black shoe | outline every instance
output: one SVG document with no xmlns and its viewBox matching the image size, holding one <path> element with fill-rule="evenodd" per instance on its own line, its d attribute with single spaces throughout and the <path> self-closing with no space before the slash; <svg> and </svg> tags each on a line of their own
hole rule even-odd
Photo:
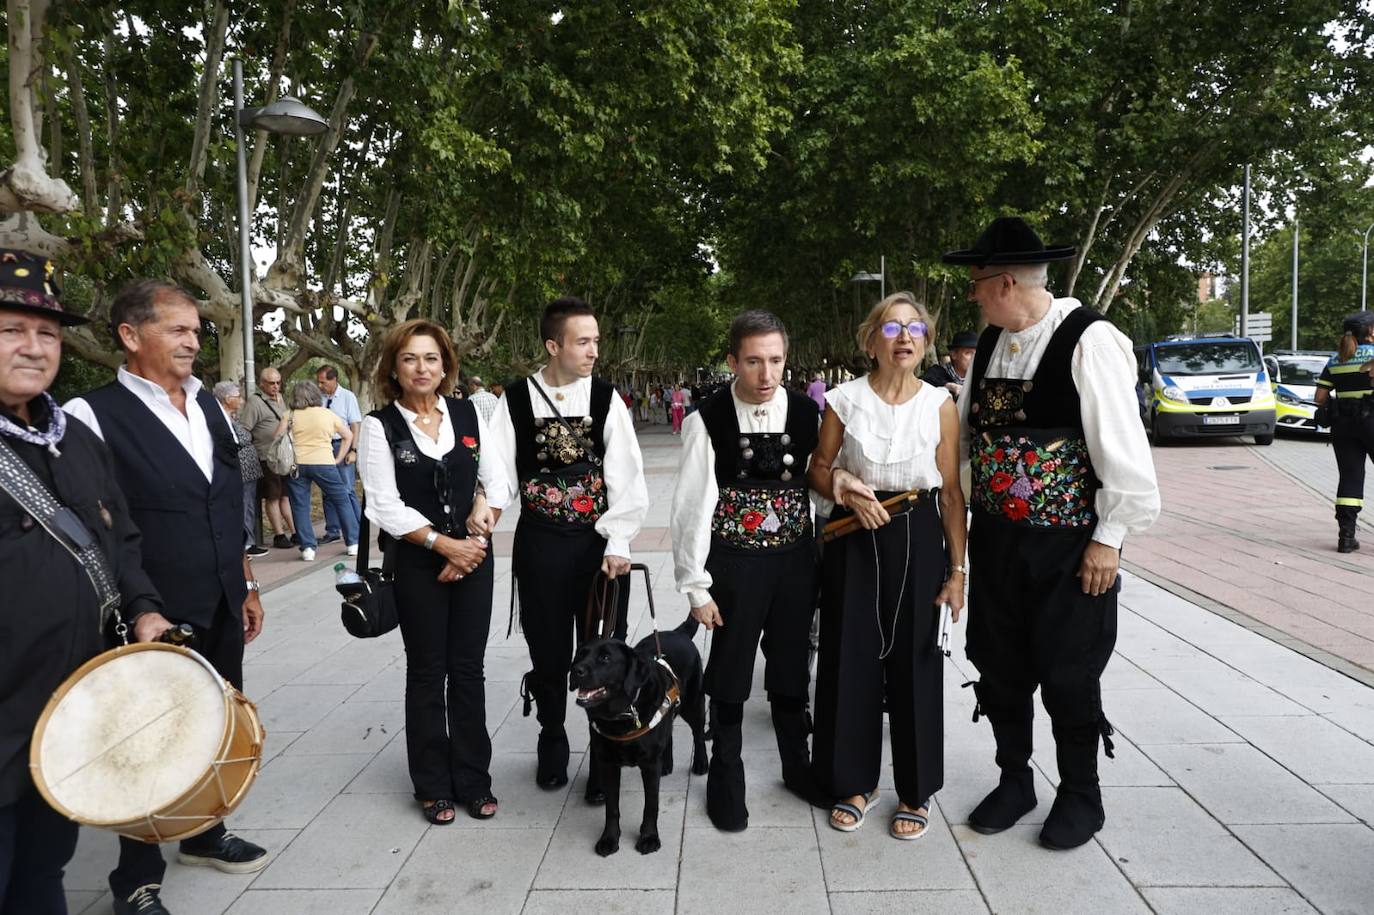
<svg viewBox="0 0 1374 915">
<path fill-rule="evenodd" d="M 565 786 L 568 782 L 567 768 L 569 759 L 569 746 L 565 730 L 542 729 L 538 738 L 537 745 L 538 759 L 537 763 L 536 782 L 543 789 L 550 790 Z"/>
<path fill-rule="evenodd" d="M 748 827 L 748 815 L 746 796 L 745 771 L 741 756 L 742 748 L 742 705 L 735 703 L 712 703 L 712 746 L 707 778 L 706 802 L 708 817 L 716 828 L 728 832 L 740 832 Z"/>
<path fill-rule="evenodd" d="M 1337 552 L 1342 553 L 1350 553 L 1360 549 L 1360 545 L 1353 533 L 1349 534 L 1341 533 L 1338 538 Z"/>
<path fill-rule="evenodd" d="M 226 873 L 242 874 L 257 872 L 267 865 L 267 851 L 226 831 L 215 846 L 205 849 L 187 849 L 184 844 L 178 852 L 177 859 L 179 863 L 190 866 L 209 866 Z"/>
<path fill-rule="evenodd" d="M 252 545 L 246 551 L 246 555 L 252 558 L 255 558 L 270 554 L 270 550 L 264 547 L 256 545 Z"/>
<path fill-rule="evenodd" d="M 1045 847 L 1056 850 L 1068 850 L 1086 844 L 1105 824 L 1105 817 L 1099 793 L 1081 793 L 1062 785 L 1039 836 L 1040 843 Z"/>
<path fill-rule="evenodd" d="M 830 809 L 835 800 L 822 792 L 812 776 L 807 736 L 811 729 L 808 722 L 805 701 L 800 699 L 779 698 L 770 700 L 771 715 L 780 758 L 783 784 L 796 796 L 819 808 Z"/>
<path fill-rule="evenodd" d="M 276 534 L 272 542 L 273 548 L 280 549 L 288 549 L 293 546 L 292 539 L 282 532 L 281 534 Z"/>
<path fill-rule="evenodd" d="M 113 904 L 114 915 L 171 915 L 170 911 L 163 905 L 160 899 L 160 884 L 149 884 L 139 888 L 126 900 L 114 899 Z"/>
<path fill-rule="evenodd" d="M 970 828 L 981 834 L 989 835 L 999 833 L 1011 827 L 1023 816 L 1035 808 L 1037 803 L 1034 791 L 1032 773 L 1028 770 L 1022 772 L 1003 773 L 997 787 L 984 798 L 969 816 L 968 824 Z"/>
<path fill-rule="evenodd" d="M 332 533 L 326 532 L 318 541 L 319 544 L 327 544 L 339 541 L 342 539 L 341 534 L 336 532 Z"/>
<path fill-rule="evenodd" d="M 296 546 L 301 546 L 301 541 L 300 537 L 298 533 L 294 533 L 290 535 L 289 541 L 291 545 Z"/>
</svg>

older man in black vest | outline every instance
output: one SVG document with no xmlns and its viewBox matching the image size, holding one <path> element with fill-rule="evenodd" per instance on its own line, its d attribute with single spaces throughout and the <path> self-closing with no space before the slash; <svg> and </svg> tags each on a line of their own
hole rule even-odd
<svg viewBox="0 0 1374 915">
<path fill-rule="evenodd" d="M 1136 366 L 1130 341 L 1099 314 L 1071 298 L 1055 298 L 1047 289 L 1047 263 L 1075 256 L 1072 246 L 1047 248 L 1024 220 L 1006 216 L 993 221 L 971 249 L 946 253 L 944 261 L 969 267 L 968 299 L 977 302 L 988 325 L 981 336 L 968 381 L 959 398 L 963 450 L 972 470 L 968 657 L 979 670 L 976 697 L 995 734 L 1000 783 L 969 815 L 969 827 L 985 835 L 1006 830 L 1037 805 L 1031 773 L 1033 694 L 1038 686 L 1052 725 L 1060 782 L 1039 839 L 1048 848 L 1069 849 L 1086 843 L 1105 823 L 1098 776 L 1099 737 L 1111 757 L 1111 729 L 1101 703 L 1100 678 L 1115 645 L 1120 547 L 1127 536 L 1147 529 L 1160 512 L 1160 500 L 1150 450 L 1137 414 L 1134 392 Z"/>
<path fill-rule="evenodd" d="M 134 520 L 143 533 L 143 567 L 162 596 L 173 620 L 151 610 L 135 616 L 132 627 L 139 641 L 154 640 L 175 623 L 190 623 L 197 631 L 197 650 L 233 685 L 242 689 L 242 648 L 261 631 L 263 612 L 245 549 L 242 481 L 233 434 L 219 406 L 192 373 L 199 347 L 200 317 L 194 298 L 174 284 L 143 280 L 123 290 L 111 305 L 111 325 L 127 359 L 114 382 L 67 403 L 65 411 L 85 423 L 108 444 Z M 110 876 L 115 914 L 161 915 L 167 911 L 158 898 L 165 866 L 159 847 L 121 838 L 120 862 Z M 231 834 L 221 825 L 181 843 L 178 859 L 182 864 L 211 866 L 228 873 L 252 873 L 266 865 L 266 850 Z"/>
</svg>

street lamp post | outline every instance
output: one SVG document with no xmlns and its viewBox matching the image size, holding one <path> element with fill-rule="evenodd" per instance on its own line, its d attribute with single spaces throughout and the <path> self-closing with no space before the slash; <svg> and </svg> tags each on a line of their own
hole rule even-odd
<svg viewBox="0 0 1374 915">
<path fill-rule="evenodd" d="M 880 270 L 878 273 L 864 272 L 858 272 L 849 279 L 851 283 L 875 282 L 880 282 L 880 300 L 886 297 L 885 286 L 885 255 L 880 256 Z"/>
<path fill-rule="evenodd" d="M 1368 260 L 1368 254 L 1369 238 L 1371 231 L 1374 231 L 1374 224 L 1371 224 L 1369 228 L 1364 232 L 1363 239 L 1362 273 L 1361 294 L 1361 311 L 1367 310 L 1366 300 L 1367 286 Z"/>
<path fill-rule="evenodd" d="M 251 228 L 248 206 L 246 155 L 244 136 L 246 127 L 289 136 L 312 136 L 323 132 L 329 125 L 326 119 L 295 98 L 284 97 L 262 108 L 244 108 L 242 62 L 237 57 L 233 61 L 234 129 L 236 152 L 240 255 L 241 318 L 244 353 L 244 397 L 250 395 L 255 387 L 255 365 L 253 347 L 253 330 L 254 324 L 252 298 Z"/>
</svg>

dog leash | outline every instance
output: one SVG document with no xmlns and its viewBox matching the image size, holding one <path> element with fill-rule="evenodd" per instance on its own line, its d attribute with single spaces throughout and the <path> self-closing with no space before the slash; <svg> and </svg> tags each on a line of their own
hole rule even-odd
<svg viewBox="0 0 1374 915">
<path fill-rule="evenodd" d="M 603 576 L 600 581 L 600 590 L 594 594 L 600 617 L 599 626 L 594 629 L 591 618 L 587 620 L 585 631 L 591 632 L 595 631 L 599 638 L 611 638 L 614 634 L 619 602 L 621 582 L 619 578 L 607 579 Z M 643 573 L 646 589 L 646 595 L 655 644 L 655 658 L 663 658 L 656 618 L 656 609 L 649 570 L 644 563 L 632 563 L 628 575 L 632 576 L 636 570 Z"/>
</svg>

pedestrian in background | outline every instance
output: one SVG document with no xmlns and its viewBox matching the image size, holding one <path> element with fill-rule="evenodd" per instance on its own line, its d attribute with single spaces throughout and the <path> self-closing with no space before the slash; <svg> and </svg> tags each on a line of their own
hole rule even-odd
<svg viewBox="0 0 1374 915">
<path fill-rule="evenodd" d="M 229 421 L 237 443 L 240 468 L 244 486 L 244 525 L 248 544 L 247 553 L 251 558 L 265 555 L 270 551 L 259 544 L 256 505 L 257 486 L 262 474 L 261 465 L 249 431 L 237 418 L 243 403 L 238 383 L 231 381 L 221 381 L 214 386 L 213 393 Z"/>
<path fill-rule="evenodd" d="M 690 398 L 687 392 L 680 383 L 675 383 L 672 390 L 670 411 L 671 410 L 672 431 L 673 435 L 680 435 L 686 412 L 686 406 Z"/>
<path fill-rule="evenodd" d="M 493 588 L 493 565 L 488 537 L 513 493 L 498 452 L 500 445 L 473 402 L 449 397 L 457 376 L 457 360 L 449 337 L 440 325 L 418 318 L 394 328 L 386 339 L 377 369 L 376 389 L 389 404 L 364 420 L 360 453 L 368 519 L 383 529 L 383 549 L 394 551 L 397 609 L 406 655 L 406 746 L 414 796 L 428 822 L 441 826 L 455 820 L 455 802 L 478 820 L 495 816 L 498 802 L 491 792 L 491 742 L 485 718 L 484 655 L 489 631 Z"/>
<path fill-rule="evenodd" d="M 489 422 L 497 406 L 498 396 L 486 389 L 481 376 L 473 375 L 468 380 L 469 399 L 481 415 L 484 422 Z"/>
<path fill-rule="evenodd" d="M 270 365 L 261 370 L 258 377 L 258 390 L 240 405 L 239 420 L 250 432 L 259 457 L 260 471 L 254 505 L 256 517 L 259 500 L 264 507 L 274 534 L 272 548 L 288 549 L 300 542 L 295 531 L 284 477 L 272 471 L 265 461 L 274 437 L 274 432 L 287 409 L 282 393 L 281 373 Z"/>
<path fill-rule="evenodd" d="M 295 454 L 296 469 L 286 480 L 295 527 L 301 539 L 300 553 L 302 561 L 314 561 L 318 545 L 311 514 L 311 482 L 319 486 L 326 504 L 332 502 L 342 527 L 348 555 L 357 555 L 359 529 L 358 518 L 353 512 L 331 443 L 331 436 L 338 433 L 343 441 L 340 453 L 346 455 L 352 444 L 352 434 L 347 425 L 333 412 L 322 406 L 323 400 L 319 387 L 313 381 L 304 380 L 293 383 L 287 402 L 289 410 L 276 427 L 275 436 L 290 433 Z"/>
<path fill-rule="evenodd" d="M 1330 412 L 1331 438 L 1339 473 L 1335 513 L 1338 526 L 1337 552 L 1348 553 L 1360 549 L 1356 534 L 1356 524 L 1363 500 L 1366 460 L 1374 460 L 1374 401 L 1371 397 L 1374 366 L 1374 312 L 1362 311 L 1345 318 L 1337 354 L 1323 371 L 1317 383 L 1316 399 L 1319 409 Z"/>
<path fill-rule="evenodd" d="M 316 370 L 316 380 L 324 399 L 324 406 L 336 414 L 347 425 L 352 435 L 352 444 L 345 450 L 342 437 L 334 435 L 331 442 L 335 460 L 356 523 L 361 519 L 361 508 L 356 490 L 357 439 L 362 418 L 357 399 L 353 392 L 339 384 L 337 368 L 327 363 Z M 325 531 L 320 543 L 331 543 L 341 539 L 341 522 L 332 502 L 326 500 L 324 504 Z"/>
</svg>

